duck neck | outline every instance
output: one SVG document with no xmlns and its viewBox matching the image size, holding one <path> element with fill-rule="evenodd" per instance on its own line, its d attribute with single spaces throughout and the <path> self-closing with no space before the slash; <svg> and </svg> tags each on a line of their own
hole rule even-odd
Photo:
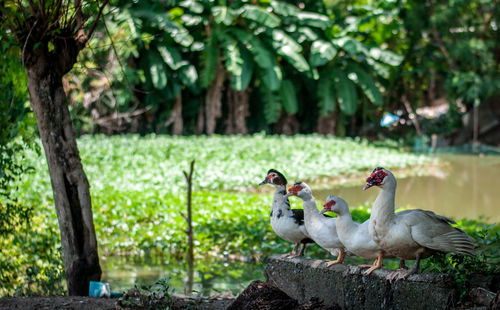
<svg viewBox="0 0 500 310">
<path fill-rule="evenodd" d="M 347 212 L 340 215 L 340 213 L 337 217 L 337 219 L 336 224 L 338 229 L 341 229 L 345 231 L 348 231 L 354 228 L 356 228 L 356 226 L 354 222 L 350 213 L 351 212 Z"/>
<path fill-rule="evenodd" d="M 303 203 L 304 215 L 305 219 L 308 218 L 310 219 L 315 218 L 319 218 L 322 216 L 319 212 L 317 208 L 315 200 L 313 196 L 309 198 L 303 199 Z"/>
<path fill-rule="evenodd" d="M 289 203 L 285 203 L 285 201 L 289 201 L 287 197 L 285 197 L 286 191 L 286 186 L 284 185 L 275 185 L 274 199 L 273 200 L 272 208 L 277 210 L 281 209 L 286 210 L 290 210 L 290 208 Z"/>
<path fill-rule="evenodd" d="M 373 205 L 371 217 L 376 218 L 378 223 L 383 224 L 392 221 L 395 215 L 394 211 L 395 209 L 395 195 L 396 185 L 394 184 L 393 186 L 389 186 L 382 188 Z"/>
</svg>

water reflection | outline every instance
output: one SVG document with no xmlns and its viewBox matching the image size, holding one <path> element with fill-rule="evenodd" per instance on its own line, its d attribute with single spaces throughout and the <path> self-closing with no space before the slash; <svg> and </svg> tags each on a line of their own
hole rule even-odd
<svg viewBox="0 0 500 310">
<path fill-rule="evenodd" d="M 450 164 L 433 172 L 431 176 L 399 178 L 396 196 L 396 206 L 418 208 L 435 211 L 436 213 L 458 219 L 482 219 L 489 223 L 500 222 L 500 184 L 498 180 L 500 175 L 500 156 L 486 156 L 482 157 L 467 155 L 440 155 L 439 157 Z M 362 185 L 354 185 L 338 187 L 334 185 L 329 189 L 313 190 L 317 199 L 324 201 L 328 195 L 333 193 L 344 198 L 352 206 L 364 203 L 371 206 L 379 192 L 376 188 L 362 191 Z"/>
<path fill-rule="evenodd" d="M 176 293 L 187 293 L 191 291 L 195 294 L 199 294 L 206 296 L 222 292 L 231 291 L 235 296 L 241 291 L 252 281 L 258 279 L 263 280 L 262 265 L 254 262 L 233 262 L 209 260 L 205 261 L 196 261 L 194 267 L 192 276 L 193 281 L 189 284 L 189 267 L 181 262 L 174 261 L 163 265 L 155 265 L 147 261 L 136 264 L 132 264 L 128 262 L 123 258 L 117 258 L 111 257 L 102 262 L 103 268 L 103 272 L 102 281 L 110 283 L 111 290 L 115 292 L 122 292 L 134 287 L 134 285 L 149 285 L 161 278 L 170 278 L 170 285 L 174 288 Z"/>
</svg>

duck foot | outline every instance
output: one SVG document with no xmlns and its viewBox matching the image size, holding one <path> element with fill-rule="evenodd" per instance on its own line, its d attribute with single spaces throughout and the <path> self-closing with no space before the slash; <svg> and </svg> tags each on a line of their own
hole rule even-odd
<svg viewBox="0 0 500 310">
<path fill-rule="evenodd" d="M 332 261 L 328 261 L 326 266 L 327 268 L 331 266 L 331 265 L 338 264 L 344 264 L 345 252 L 343 248 L 340 248 L 340 252 L 336 260 Z"/>
<path fill-rule="evenodd" d="M 300 256 L 297 254 L 298 246 L 299 248 L 299 243 L 297 243 L 292 251 L 292 252 L 284 254 L 281 255 L 282 258 L 294 258 Z"/>
<path fill-rule="evenodd" d="M 381 268 L 377 266 L 369 266 L 371 267 L 362 273 L 365 275 L 369 275 L 375 270 Z"/>
<path fill-rule="evenodd" d="M 304 243 L 303 242 L 302 247 L 298 255 L 298 257 L 303 257 L 305 253 L 306 243 Z"/>
<path fill-rule="evenodd" d="M 383 253 L 379 253 L 379 254 L 377 257 L 377 258 L 372 265 L 361 265 L 361 267 L 368 267 L 370 268 L 362 273 L 365 275 L 370 275 L 373 271 L 382 267 L 383 265 Z"/>
<path fill-rule="evenodd" d="M 344 263 L 338 259 L 337 260 L 333 260 L 327 261 L 327 265 L 326 266 L 327 268 L 335 264 Z"/>
<path fill-rule="evenodd" d="M 385 278 L 391 282 L 395 280 L 401 280 L 405 279 L 410 275 L 418 273 L 420 261 L 422 253 L 417 253 L 416 257 L 416 261 L 412 268 L 408 270 L 405 269 L 406 267 L 403 260 L 400 261 L 400 267 L 402 267 L 386 276 L 387 277 Z M 401 265 L 401 261 L 403 262 Z"/>
</svg>

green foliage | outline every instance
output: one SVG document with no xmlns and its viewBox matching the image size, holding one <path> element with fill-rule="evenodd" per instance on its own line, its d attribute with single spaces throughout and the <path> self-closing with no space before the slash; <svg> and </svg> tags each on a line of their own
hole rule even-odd
<svg viewBox="0 0 500 310">
<path fill-rule="evenodd" d="M 32 166 L 23 163 L 26 158 L 26 151 L 35 148 L 34 137 L 34 117 L 29 108 L 27 101 L 26 84 L 26 77 L 19 58 L 20 50 L 16 48 L 16 41 L 0 28 L 0 129 L 0 236 L 4 237 L 16 230 L 17 227 L 27 223 L 31 215 L 31 205 L 24 205 L 19 203 L 15 194 L 21 176 L 28 173 L 32 170 Z"/>
<path fill-rule="evenodd" d="M 161 279 L 152 285 L 148 286 L 136 287 L 120 298 L 118 302 L 118 306 L 126 308 L 155 309 L 162 309 L 169 310 L 172 305 L 172 296 L 173 292 L 170 287 L 169 280 L 167 279 Z"/>
<path fill-rule="evenodd" d="M 292 82 L 289 80 L 284 80 L 282 83 L 280 90 L 280 94 L 283 101 L 283 107 L 285 111 L 291 114 L 293 114 L 297 113 L 298 109 L 298 104 L 295 91 Z"/>
<path fill-rule="evenodd" d="M 352 115 L 356 112 L 357 106 L 357 95 L 354 84 L 349 80 L 345 74 L 339 70 L 335 70 L 332 72 L 333 76 L 333 81 L 335 82 L 336 90 L 338 94 L 338 101 L 340 109 L 347 115 Z"/>
<path fill-rule="evenodd" d="M 333 87 L 331 87 L 332 82 L 331 81 L 331 77 L 326 70 L 321 72 L 320 79 L 318 83 L 318 96 L 320 100 L 318 103 L 319 111 L 320 115 L 326 116 L 327 115 L 335 110 L 336 103 L 335 96 L 335 91 Z"/>
<path fill-rule="evenodd" d="M 315 40 L 312 45 L 311 49 L 310 58 L 309 60 L 311 65 L 315 67 L 324 65 L 331 61 L 337 54 L 337 49 L 330 42 L 321 40 Z"/>
<path fill-rule="evenodd" d="M 207 91 L 212 87 L 219 62 L 227 73 L 221 92 L 230 86 L 237 91 L 247 91 L 251 99 L 250 116 L 246 120 L 250 132 L 281 130 L 279 126 L 271 126 L 286 112 L 299 120 L 301 133 L 316 131 L 318 117 L 337 114 L 337 133 L 343 133 L 351 119 L 356 120 L 349 135 L 363 132 L 360 127 L 376 126 L 383 112 L 406 111 L 400 99 L 404 95 L 415 109 L 439 98 L 447 98 L 452 106 L 444 121 L 448 126 L 442 126 L 440 119 L 422 130 L 443 133 L 462 125 L 461 116 L 473 106 L 497 97 L 500 86 L 499 63 L 497 53 L 499 40 L 493 16 L 499 16 L 499 7 L 490 2 L 477 0 L 436 3 L 411 0 L 399 1 L 359 1 L 349 4 L 345 1 L 308 2 L 260 1 L 249 3 L 245 1 L 216 2 L 201 0 L 156 2 L 158 1 L 113 1 L 105 13 L 106 27 L 99 25 L 93 39 L 80 56 L 80 65 L 67 76 L 72 102 L 71 108 L 78 132 L 117 132 L 168 133 L 175 99 L 182 95 L 184 132 L 189 133 L 197 132 L 197 116 Z M 13 2 L 9 1 L 2 11 L 7 20 L 15 16 L 21 17 Z M 225 115 L 217 123 L 217 132 L 224 132 Z M 296 97 L 297 108 L 289 108 L 290 97 Z M 95 3 L 85 7 L 86 13 L 95 9 Z M 221 101 L 223 112 L 227 98 L 223 94 Z M 296 96 L 288 92 L 290 82 Z M 272 90 L 273 99 L 263 87 Z M 307 114 L 299 113 L 307 109 L 313 111 Z M 263 106 L 271 115 L 262 113 Z"/>
<path fill-rule="evenodd" d="M 207 91 L 213 87 L 220 87 L 221 94 L 230 85 L 234 91 L 249 91 L 253 103 L 271 114 L 260 113 L 247 119 L 248 127 L 255 131 L 266 130 L 284 113 L 299 117 L 299 110 L 318 108 L 321 115 L 332 112 L 337 104 L 341 106 L 335 113 L 350 115 L 356 114 L 361 100 L 380 107 L 384 92 L 381 85 L 387 77 L 388 67 L 397 65 L 400 60 L 398 56 L 379 46 L 369 42 L 370 28 L 363 28 L 363 15 L 372 16 L 377 8 L 356 11 L 360 21 L 349 26 L 343 23 L 351 12 L 335 16 L 320 3 L 303 7 L 283 1 L 257 2 L 252 4 L 242 1 L 212 3 L 206 0 L 172 1 L 162 4 L 152 1 L 129 2 L 119 1 L 111 4 L 113 14 L 106 14 L 107 29 L 98 31 L 89 48 L 84 51 L 82 59 L 86 69 L 77 68 L 71 80 L 74 103 L 73 114 L 77 120 L 77 128 L 82 132 L 93 130 L 92 121 L 102 127 L 97 129 L 108 133 L 126 131 L 131 128 L 142 133 L 167 133 L 174 101 L 178 95 L 182 96 L 184 124 L 188 127 L 184 132 L 192 133 L 198 127 L 196 117 Z M 213 84 L 219 63 L 223 66 L 229 83 Z M 308 119 L 306 132 L 314 130 L 316 119 Z M 355 71 L 345 69 L 349 61 L 359 64 Z M 120 126 L 113 123 L 116 113 L 121 113 Z M 102 74 L 94 74 L 91 69 L 103 70 Z M 121 62 L 109 61 L 110 57 L 121 59 Z M 308 118 L 316 118 L 319 113 L 312 113 Z M 335 72 L 341 72 L 345 77 L 337 77 Z M 222 95 L 223 111 L 226 98 Z M 147 117 L 136 117 L 145 113 Z"/>
<path fill-rule="evenodd" d="M 487 224 L 474 220 L 462 220 L 458 222 L 458 226 L 474 238 L 477 246 L 476 251 L 476 256 L 473 257 L 453 254 L 437 254 L 422 262 L 422 270 L 426 272 L 436 272 L 452 274 L 455 278 L 456 285 L 461 294 L 461 298 L 465 297 L 470 288 L 470 280 L 472 280 L 472 276 L 480 275 L 484 276 L 496 273 L 500 273 L 500 225 L 496 224 Z"/>
</svg>

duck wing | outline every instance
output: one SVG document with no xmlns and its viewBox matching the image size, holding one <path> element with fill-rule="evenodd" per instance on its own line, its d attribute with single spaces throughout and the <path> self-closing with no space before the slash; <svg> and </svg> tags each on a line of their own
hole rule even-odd
<svg viewBox="0 0 500 310">
<path fill-rule="evenodd" d="M 453 220 L 443 216 L 438 215 L 431 211 L 417 209 L 415 210 L 409 210 L 396 213 L 396 215 L 400 214 L 401 218 L 409 225 L 412 239 L 417 243 L 427 248 L 447 253 L 450 252 L 467 255 L 475 256 L 474 249 L 475 245 L 472 238 L 461 229 L 451 226 L 451 224 L 457 224 Z"/>
<path fill-rule="evenodd" d="M 296 224 L 300 225 L 304 225 L 304 210 L 302 209 L 292 209 L 292 216 Z"/>
</svg>

